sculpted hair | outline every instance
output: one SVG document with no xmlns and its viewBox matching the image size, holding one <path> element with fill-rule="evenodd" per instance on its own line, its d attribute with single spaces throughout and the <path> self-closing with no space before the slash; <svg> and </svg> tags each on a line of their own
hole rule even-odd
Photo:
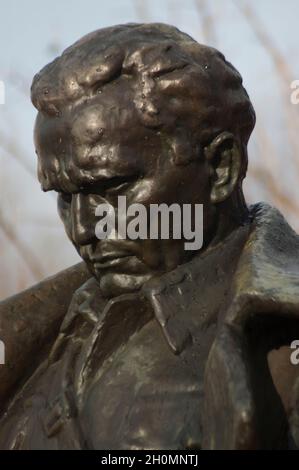
<svg viewBox="0 0 299 470">
<path fill-rule="evenodd" d="M 233 133 L 239 141 L 243 151 L 243 163 L 241 179 L 245 176 L 247 165 L 247 143 L 255 124 L 255 114 L 247 93 L 242 84 L 242 77 L 218 50 L 199 44 L 188 35 L 171 26 L 160 24 L 128 24 L 98 30 L 89 34 L 64 51 L 61 56 L 57 58 L 34 77 L 32 88 L 32 102 L 40 112 L 54 117 L 60 115 L 68 107 L 73 107 L 100 94 L 103 88 L 108 84 L 119 82 L 124 88 L 129 87 L 133 93 L 128 93 L 128 99 L 133 100 L 135 110 L 144 126 L 159 130 L 174 153 L 176 163 L 184 164 L 200 155 L 203 147 L 220 132 L 225 130 Z"/>
</svg>

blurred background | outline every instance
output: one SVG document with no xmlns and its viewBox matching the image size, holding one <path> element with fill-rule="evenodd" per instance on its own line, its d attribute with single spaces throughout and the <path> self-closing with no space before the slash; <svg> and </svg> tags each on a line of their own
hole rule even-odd
<svg viewBox="0 0 299 470">
<path fill-rule="evenodd" d="M 30 86 L 33 75 L 81 36 L 93 30 L 114 24 L 130 22 L 165 22 L 175 25 L 199 41 L 220 49 L 240 72 L 257 114 L 257 124 L 249 146 L 249 171 L 245 186 L 245 191 L 248 202 L 267 201 L 280 209 L 294 228 L 299 232 L 299 104 L 291 103 L 292 81 L 299 79 L 298 46 L 298 28 L 299 2 L 295 0 L 262 0 L 258 2 L 251 0 L 54 0 L 49 2 L 41 0 L 10 0 L 1 2 L 0 57 L 0 79 L 5 85 L 5 103 L 0 106 L 0 299 L 7 297 L 80 260 L 67 238 L 56 212 L 56 194 L 42 193 L 36 178 L 36 164 L 32 133 L 36 113 L 30 101 Z"/>
</svg>

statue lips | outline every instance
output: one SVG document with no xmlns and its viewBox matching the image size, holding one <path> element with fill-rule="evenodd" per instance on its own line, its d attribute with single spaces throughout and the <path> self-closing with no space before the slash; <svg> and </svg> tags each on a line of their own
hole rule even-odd
<svg viewBox="0 0 299 470">
<path fill-rule="evenodd" d="M 114 272 L 118 272 L 136 274 L 147 274 L 151 271 L 147 265 L 138 257 L 136 249 L 122 249 L 124 243 L 121 243 L 121 246 L 113 247 L 107 246 L 105 251 L 101 249 L 98 253 L 94 253 L 88 257 L 88 261 L 93 265 L 94 270 L 99 272 L 102 271 L 102 275 L 106 271 Z"/>
<path fill-rule="evenodd" d="M 126 252 L 114 252 L 108 255 L 105 255 L 92 261 L 95 267 L 101 269 L 106 268 L 113 267 L 125 264 L 132 256 L 135 256 L 133 254 L 129 254 Z"/>
<path fill-rule="evenodd" d="M 114 241 L 108 240 L 102 240 L 94 246 L 90 245 L 86 245 L 85 247 L 81 247 L 80 252 L 83 259 L 88 263 L 92 264 L 95 270 L 112 270 L 119 267 L 124 271 L 127 267 L 129 272 L 136 269 L 140 272 L 148 271 L 148 269 L 139 258 L 140 250 L 137 243 L 131 241 L 123 240 Z"/>
</svg>

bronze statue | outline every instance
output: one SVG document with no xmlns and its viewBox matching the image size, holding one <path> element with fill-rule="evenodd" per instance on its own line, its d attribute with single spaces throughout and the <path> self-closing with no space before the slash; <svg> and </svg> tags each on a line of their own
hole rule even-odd
<svg viewBox="0 0 299 470">
<path fill-rule="evenodd" d="M 290 343 L 299 336 L 299 239 L 278 211 L 263 203 L 248 208 L 243 197 L 242 183 L 247 167 L 247 143 L 255 123 L 255 114 L 238 72 L 217 50 L 200 44 L 174 27 L 162 24 L 127 24 L 95 31 L 77 42 L 35 76 L 32 87 L 32 101 L 38 111 L 35 129 L 35 142 L 38 159 L 38 176 L 44 191 L 57 190 L 59 213 L 68 235 L 84 262 L 2 303 L 0 309 L 0 337 L 6 344 L 6 365 L 0 367 L 0 389 L 2 416 L 0 424 L 0 449 L 264 449 L 297 448 L 299 444 L 299 391 L 298 368 L 290 363 Z M 95 207 L 106 200 L 114 206 L 119 195 L 126 196 L 128 203 L 153 204 L 203 204 L 204 246 L 196 252 L 184 250 L 184 239 L 98 240 L 95 236 Z"/>
</svg>

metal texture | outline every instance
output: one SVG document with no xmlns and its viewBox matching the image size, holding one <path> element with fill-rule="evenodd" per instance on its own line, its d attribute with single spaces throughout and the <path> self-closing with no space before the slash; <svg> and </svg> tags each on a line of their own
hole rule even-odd
<svg viewBox="0 0 299 470">
<path fill-rule="evenodd" d="M 59 212 L 68 236 L 85 262 L 0 304 L 1 337 L 7 345 L 7 364 L 0 369 L 0 393 L 3 411 L 0 423 L 0 448 L 7 449 L 266 449 L 297 448 L 299 444 L 298 367 L 290 364 L 290 343 L 299 337 L 299 239 L 278 211 L 264 204 L 247 207 L 241 190 L 247 167 L 247 143 L 255 123 L 254 111 L 239 74 L 220 52 L 198 43 L 172 26 L 161 24 L 127 24 L 95 31 L 77 42 L 35 76 L 32 87 L 32 100 L 38 111 L 35 132 L 39 179 L 43 190 L 57 190 Z M 184 250 L 185 240 L 98 240 L 95 235 L 95 206 L 106 201 L 115 206 L 119 195 L 126 196 L 128 204 L 200 204 L 204 204 L 204 246 L 197 252 Z"/>
</svg>

